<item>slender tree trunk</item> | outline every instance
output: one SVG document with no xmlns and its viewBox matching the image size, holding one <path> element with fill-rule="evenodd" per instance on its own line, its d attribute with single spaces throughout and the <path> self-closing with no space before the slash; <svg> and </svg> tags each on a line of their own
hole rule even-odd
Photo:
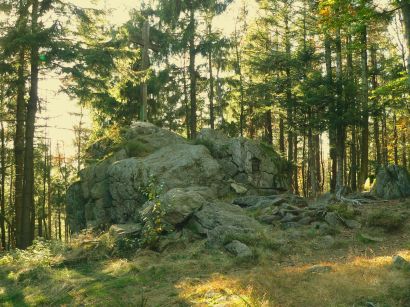
<svg viewBox="0 0 410 307">
<path fill-rule="evenodd" d="M 407 45 L 407 65 L 408 81 L 410 85 L 410 1 L 408 0 L 401 0 L 400 3 L 402 10 L 403 19 L 405 27 L 405 33 Z"/>
<path fill-rule="evenodd" d="M 402 157 L 401 161 L 404 168 L 407 168 L 407 154 L 406 137 L 407 127 L 403 129 L 402 128 L 401 137 L 401 141 L 402 153 Z"/>
<path fill-rule="evenodd" d="M 294 148 L 293 147 L 293 113 L 292 90 L 292 85 L 290 65 L 286 65 L 286 88 L 285 92 L 286 92 L 287 115 L 288 133 L 287 137 L 288 145 L 288 160 L 292 167 L 290 179 L 291 190 L 293 193 L 293 176 L 294 170 L 293 171 L 294 164 L 293 166 L 294 161 L 293 152 Z M 288 12 L 286 12 L 285 19 L 285 50 L 287 57 L 291 58 L 290 30 L 289 25 L 289 19 Z"/>
<path fill-rule="evenodd" d="M 398 165 L 398 139 L 397 122 L 397 117 L 395 111 L 393 114 L 393 144 L 394 160 L 394 164 L 397 165 Z"/>
<path fill-rule="evenodd" d="M 335 191 L 338 192 L 343 187 L 344 181 L 344 161 L 345 139 L 345 123 L 340 119 L 336 126 L 336 159 L 337 167 L 336 182 L 336 186 Z M 343 88 L 342 65 L 342 50 L 341 43 L 340 28 L 337 28 L 336 31 L 336 90 L 337 97 L 336 98 L 336 112 L 337 118 L 343 118 L 344 113 L 343 96 Z"/>
<path fill-rule="evenodd" d="M 197 133 L 197 98 L 196 94 L 197 90 L 197 84 L 196 59 L 195 32 L 196 32 L 195 19 L 195 9 L 194 11 L 192 0 L 191 0 L 190 5 L 190 18 L 189 29 L 190 33 L 189 48 L 189 60 L 190 88 L 190 102 L 191 106 L 190 119 L 190 135 L 191 139 L 196 139 Z"/>
<path fill-rule="evenodd" d="M 25 51 L 23 47 L 21 47 L 19 53 L 18 81 L 17 88 L 16 120 L 16 126 L 14 143 L 14 147 L 15 181 L 14 179 L 15 208 L 16 246 L 19 248 L 24 248 L 24 245 L 22 241 L 22 225 L 23 203 L 23 183 L 24 161 L 24 136 L 25 114 L 25 101 L 24 97 L 25 93 L 25 78 L 24 74 L 25 70 Z"/>
<path fill-rule="evenodd" d="M 183 75 L 183 85 L 184 97 L 185 117 L 185 122 L 187 138 L 190 139 L 190 121 L 189 98 L 188 89 L 186 69 L 186 52 L 184 52 L 184 66 L 182 71 Z"/>
<path fill-rule="evenodd" d="M 379 128 L 379 120 L 378 113 L 374 111 L 373 118 L 374 142 L 375 142 L 375 158 L 377 165 L 377 167 L 381 165 L 381 152 Z M 377 60 L 376 47 L 373 45 L 370 51 L 371 51 L 371 56 L 372 74 L 371 78 L 372 88 L 374 90 L 378 87 L 377 74 Z M 374 101 L 374 106 L 376 109 L 376 101 Z"/>
<path fill-rule="evenodd" d="M 224 125 L 225 120 L 224 119 L 224 109 L 222 95 L 222 83 L 220 78 L 220 74 L 221 66 L 220 60 L 218 60 L 217 63 L 217 73 L 216 77 L 217 81 L 216 84 L 216 90 L 217 94 L 219 111 L 219 115 L 221 123 L 221 125 Z"/>
<path fill-rule="evenodd" d="M 363 28 L 360 34 L 361 52 L 361 75 L 362 97 L 362 117 L 361 154 L 361 158 L 359 178 L 359 188 L 362 189 L 365 182 L 368 176 L 368 157 L 369 149 L 368 145 L 369 133 L 369 124 L 368 120 L 369 116 L 368 111 L 368 81 L 367 48 L 367 27 L 363 25 Z"/>
<path fill-rule="evenodd" d="M 235 27 L 235 38 L 236 42 L 235 44 L 236 66 L 236 73 L 239 77 L 240 95 L 240 135 L 243 136 L 245 119 L 244 100 L 244 88 L 242 70 L 241 56 L 239 48 L 239 36 L 237 32 L 237 29 Z"/>
<path fill-rule="evenodd" d="M 21 248 L 25 249 L 32 244 L 34 234 L 32 232 L 32 224 L 34 217 L 33 213 L 34 211 L 34 144 L 35 122 L 38 100 L 38 79 L 39 69 L 38 65 L 39 57 L 39 50 L 36 42 L 33 42 L 31 49 L 31 79 L 30 96 L 27 108 L 26 120 L 25 141 L 24 168 L 23 202 L 21 236 Z M 38 0 L 33 0 L 32 5 L 32 23 L 31 30 L 33 34 L 37 32 L 38 8 Z"/>
<path fill-rule="evenodd" d="M 285 131 L 284 124 L 284 120 L 282 115 L 280 115 L 279 124 L 279 148 L 282 155 L 283 156 L 285 156 L 285 142 L 284 129 Z"/>
<path fill-rule="evenodd" d="M 50 141 L 48 148 L 49 148 L 48 157 L 48 163 L 49 163 L 47 171 L 47 206 L 48 232 L 47 230 L 48 239 L 51 240 L 52 238 L 52 219 L 51 190 L 51 170 L 52 164 L 51 147 L 51 143 Z"/>
<path fill-rule="evenodd" d="M 387 117 L 386 110 L 383 110 L 382 125 L 382 132 L 383 138 L 382 136 L 383 154 L 383 164 L 386 165 L 388 164 L 389 157 L 388 156 L 388 143 L 387 124 Z"/>
<path fill-rule="evenodd" d="M 211 129 L 214 129 L 215 116 L 214 113 L 214 86 L 213 67 L 212 52 L 211 48 L 209 51 L 208 58 L 209 74 L 210 90 L 209 94 L 210 112 L 210 125 Z M 210 22 L 208 25 L 208 35 L 211 36 L 212 34 L 212 25 Z"/>
<path fill-rule="evenodd" d="M 0 122 L 1 127 L 0 136 L 0 141 L 1 145 L 0 158 L 1 167 L 0 178 L 1 191 L 0 192 L 0 219 L 1 241 L 1 246 L 6 249 L 6 237 L 5 218 L 6 214 L 5 207 L 5 198 L 6 196 L 5 191 L 6 169 L 6 153 L 5 134 L 5 130 L 4 125 L 2 119 Z"/>
<path fill-rule="evenodd" d="M 325 59 L 326 71 L 327 83 L 330 99 L 329 105 L 331 110 L 334 110 L 335 108 L 333 96 L 333 86 L 332 59 L 331 44 L 331 40 L 330 36 L 326 33 L 324 42 L 325 52 Z M 331 162 L 330 190 L 332 192 L 334 192 L 336 187 L 337 165 L 336 148 L 336 143 L 335 130 L 333 126 L 334 125 L 330 125 L 329 130 L 329 154 Z"/>
<path fill-rule="evenodd" d="M 266 141 L 267 143 L 272 145 L 273 143 L 273 138 L 272 119 L 272 112 L 270 108 L 266 113 L 265 116 L 265 129 Z"/>
<path fill-rule="evenodd" d="M 307 189 L 306 170 L 306 137 L 307 136 L 303 135 L 303 139 L 302 156 L 302 177 L 303 195 L 305 197 L 307 197 Z"/>
<path fill-rule="evenodd" d="M 311 194 L 309 194 L 313 197 L 316 197 L 318 193 L 317 174 L 316 160 L 316 156 L 315 149 L 316 149 L 315 138 L 313 134 L 312 129 L 310 128 L 308 133 L 308 137 L 309 165 L 309 175 L 311 187 Z"/>
<path fill-rule="evenodd" d="M 294 168 L 294 193 L 297 195 L 299 195 L 298 169 L 298 141 L 296 133 L 294 135 L 294 139 L 293 143 L 294 147 L 294 161 L 295 159 Z"/>
<path fill-rule="evenodd" d="M 320 184 L 321 180 L 321 173 L 320 154 L 320 138 L 319 134 L 316 134 L 312 137 L 314 137 L 314 142 L 315 150 L 314 148 L 315 157 L 316 175 L 317 188 L 318 192 L 321 192 Z"/>
</svg>

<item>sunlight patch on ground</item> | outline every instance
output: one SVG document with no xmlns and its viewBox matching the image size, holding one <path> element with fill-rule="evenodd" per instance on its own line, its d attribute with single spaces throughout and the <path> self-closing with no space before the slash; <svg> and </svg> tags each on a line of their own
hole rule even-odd
<svg viewBox="0 0 410 307">
<path fill-rule="evenodd" d="M 177 284 L 176 287 L 180 292 L 180 297 L 195 305 L 202 306 L 207 306 L 215 304 L 220 304 L 226 306 L 269 306 L 269 302 L 262 299 L 262 300 L 257 299 L 251 286 L 244 288 L 237 279 L 224 276 L 220 274 L 214 274 L 210 279 L 203 281 L 196 278 L 188 278 Z"/>
</svg>

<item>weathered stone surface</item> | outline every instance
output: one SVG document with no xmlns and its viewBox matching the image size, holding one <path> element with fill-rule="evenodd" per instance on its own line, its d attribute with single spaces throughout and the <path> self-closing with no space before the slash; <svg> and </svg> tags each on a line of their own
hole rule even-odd
<svg viewBox="0 0 410 307">
<path fill-rule="evenodd" d="M 252 255 L 252 250 L 245 244 L 237 240 L 233 240 L 232 242 L 226 245 L 225 244 L 225 249 L 229 252 L 238 257 L 241 258 L 251 257 Z"/>
<path fill-rule="evenodd" d="M 409 197 L 410 195 L 410 175 L 408 171 L 404 168 L 396 165 L 388 165 L 380 169 L 377 175 L 376 181 L 372 189 L 371 193 L 376 196 L 385 199 L 393 199 Z"/>
<path fill-rule="evenodd" d="M 72 184 L 67 191 L 67 204 L 66 208 L 67 212 L 67 220 L 69 224 L 70 228 L 73 232 L 78 232 L 86 227 L 85 206 L 85 200 L 82 193 L 81 188 L 81 182 L 77 182 Z"/>
<path fill-rule="evenodd" d="M 109 229 L 109 235 L 116 240 L 138 236 L 141 231 L 142 227 L 140 224 L 136 224 L 130 223 L 128 224 L 116 224 L 112 225 Z"/>
<path fill-rule="evenodd" d="M 204 197 L 208 196 L 211 191 L 203 188 L 197 187 L 191 187 L 189 188 L 176 188 L 169 191 L 160 197 L 160 201 L 161 205 L 165 210 L 164 221 L 165 222 L 173 226 L 177 226 L 183 223 L 195 212 L 203 207 L 207 202 L 207 201 Z M 148 205 L 152 206 L 153 204 Z"/>
<path fill-rule="evenodd" d="M 198 211 L 192 216 L 187 225 L 194 233 L 197 233 L 207 238 L 210 245 L 224 244 L 228 238 L 233 238 L 254 233 L 256 230 L 261 229 L 261 225 L 254 219 L 246 215 L 243 209 L 223 203 L 219 202 L 215 203 L 209 203 L 203 206 L 202 209 Z"/>
<path fill-rule="evenodd" d="M 249 191 L 248 190 L 244 185 L 236 183 L 231 183 L 231 188 L 236 192 L 234 193 L 241 194 L 245 194 Z"/>
<path fill-rule="evenodd" d="M 80 172 L 80 182 L 70 189 L 69 219 L 72 231 L 78 231 L 88 226 L 106 227 L 115 224 L 126 224 L 139 222 L 152 203 L 147 202 L 147 186 L 154 190 L 165 213 L 163 219 L 165 224 L 178 231 L 187 225 L 195 229 L 196 236 L 206 236 L 211 243 L 224 244 L 226 238 L 252 233 L 262 225 L 253 218 L 248 216 L 241 208 L 215 201 L 219 198 L 229 194 L 232 188 L 239 194 L 255 193 L 261 191 L 286 190 L 288 186 L 287 171 L 287 163 L 269 147 L 257 142 L 241 138 L 231 139 L 222 135 L 211 142 L 206 138 L 200 138 L 199 144 L 194 144 L 172 132 L 147 123 L 135 123 L 130 127 L 119 131 L 118 139 L 102 139 L 89 148 L 89 163 L 93 162 Z M 269 208 L 286 201 L 275 196 L 257 200 L 259 206 Z"/>
<path fill-rule="evenodd" d="M 208 129 L 203 129 L 198 136 L 198 141 L 204 144 L 210 149 L 211 153 L 219 162 L 224 171 L 240 183 L 247 184 L 257 190 L 272 189 L 285 191 L 289 189 L 288 166 L 286 162 L 269 146 L 256 141 L 243 138 L 229 138 L 219 131 Z"/>
</svg>

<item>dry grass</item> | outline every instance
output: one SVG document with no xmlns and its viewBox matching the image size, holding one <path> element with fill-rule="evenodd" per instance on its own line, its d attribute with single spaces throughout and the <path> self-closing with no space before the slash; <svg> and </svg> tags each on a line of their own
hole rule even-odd
<svg viewBox="0 0 410 307">
<path fill-rule="evenodd" d="M 67 256 L 55 255 L 46 262 L 28 261 L 29 255 L 18 261 L 8 258 L 0 263 L 0 306 L 192 306 L 300 306 L 366 306 L 368 301 L 378 306 L 410 306 L 410 272 L 391 268 L 392 256 L 398 254 L 410 261 L 410 227 L 407 223 L 398 233 L 383 233 L 384 241 L 380 243 L 364 243 L 357 239 L 357 232 L 372 232 L 370 228 L 356 231 L 345 230 L 334 237 L 336 243 L 326 247 L 322 246 L 323 236 L 306 231 L 292 234 L 289 240 L 275 251 L 262 244 L 257 249 L 258 261 L 250 263 L 238 262 L 228 254 L 207 248 L 203 242 L 197 241 L 184 250 L 177 247 L 162 254 L 146 250 L 140 251 L 130 258 L 98 258 L 93 261 L 93 253 L 102 254 L 101 250 L 92 248 L 95 238 L 88 234 L 73 243 L 73 250 L 67 255 L 81 255 L 81 261 L 61 264 Z M 313 273 L 308 270 L 313 265 L 331 266 L 331 271 L 323 273 Z M 408 204 L 395 204 L 394 211 L 408 210 Z M 362 214 L 366 216 L 373 210 L 383 207 L 365 207 Z M 89 244 L 79 244 L 85 239 Z M 279 231 L 271 235 L 280 236 Z"/>
</svg>

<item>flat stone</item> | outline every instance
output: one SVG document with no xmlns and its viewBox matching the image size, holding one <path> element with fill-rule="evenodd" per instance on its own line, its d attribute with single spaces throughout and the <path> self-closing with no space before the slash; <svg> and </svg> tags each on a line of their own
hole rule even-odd
<svg viewBox="0 0 410 307">
<path fill-rule="evenodd" d="M 249 257 L 253 254 L 250 248 L 245 244 L 237 240 L 235 240 L 230 243 L 226 245 L 225 244 L 225 249 L 236 256 L 241 258 L 245 257 Z"/>
<path fill-rule="evenodd" d="M 336 213 L 332 212 L 328 212 L 325 217 L 325 220 L 330 226 L 335 227 L 339 226 L 341 224 L 341 220 L 340 219 L 337 215 Z"/>
<path fill-rule="evenodd" d="M 395 268 L 399 269 L 410 268 L 410 262 L 405 259 L 402 257 L 398 255 L 396 255 L 392 257 L 392 266 Z"/>
<path fill-rule="evenodd" d="M 244 185 L 237 183 L 231 183 L 231 187 L 235 192 L 236 193 L 242 195 L 240 194 L 245 194 L 249 191 L 248 190 Z"/>
<path fill-rule="evenodd" d="M 376 237 L 363 233 L 361 233 L 360 236 L 363 240 L 371 242 L 382 242 L 383 240 L 382 238 Z"/>
<path fill-rule="evenodd" d="M 332 267 L 330 266 L 318 265 L 314 265 L 306 270 L 307 273 L 327 273 L 332 271 Z"/>
<path fill-rule="evenodd" d="M 361 227 L 361 223 L 357 222 L 359 221 L 353 220 L 345 220 L 344 222 L 347 227 L 351 229 L 360 229 Z"/>
</svg>

